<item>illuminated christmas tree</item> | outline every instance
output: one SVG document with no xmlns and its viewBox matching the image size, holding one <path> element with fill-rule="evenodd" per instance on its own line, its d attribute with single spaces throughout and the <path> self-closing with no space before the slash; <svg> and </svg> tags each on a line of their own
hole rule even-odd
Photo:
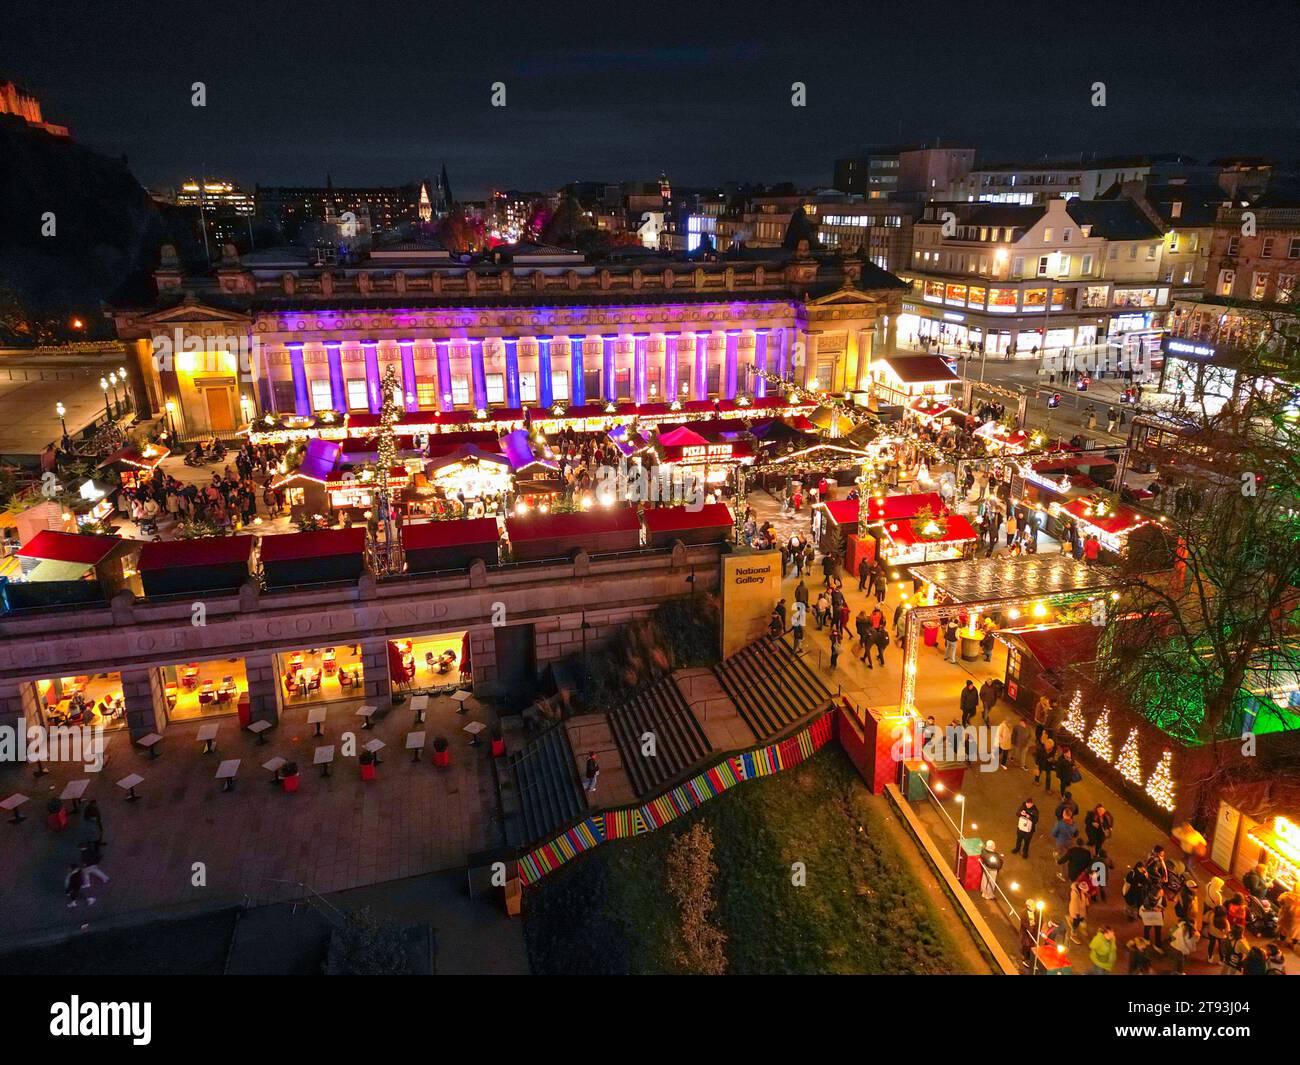
<svg viewBox="0 0 1300 1065">
<path fill-rule="evenodd" d="M 1077 689 L 1073 696 L 1065 717 L 1060 726 L 1064 731 L 1074 736 L 1082 738 L 1085 732 L 1086 724 L 1082 710 L 1082 693 Z"/>
<path fill-rule="evenodd" d="M 389 364 L 382 378 L 382 402 L 377 440 L 376 496 L 379 521 L 384 530 L 384 543 L 376 552 L 376 558 L 384 572 L 396 569 L 395 537 L 393 517 L 394 502 L 390 484 L 390 471 L 397 462 L 397 452 L 394 425 L 402 416 L 396 399 L 401 393 L 395 365 Z"/>
<path fill-rule="evenodd" d="M 1136 785 L 1141 785 L 1142 779 L 1138 746 L 1138 732 L 1134 726 L 1126 739 L 1116 762 L 1116 767 L 1125 779 Z"/>
<path fill-rule="evenodd" d="M 1113 757 L 1113 745 L 1109 721 L 1109 710 L 1105 706 L 1097 719 L 1087 740 L 1088 747 L 1096 756 L 1106 762 L 1110 762 Z"/>
<path fill-rule="evenodd" d="M 1167 810 L 1172 811 L 1175 807 L 1175 786 L 1172 774 L 1172 751 L 1166 750 L 1162 755 L 1159 763 L 1147 783 L 1146 790 L 1158 805 Z"/>
</svg>

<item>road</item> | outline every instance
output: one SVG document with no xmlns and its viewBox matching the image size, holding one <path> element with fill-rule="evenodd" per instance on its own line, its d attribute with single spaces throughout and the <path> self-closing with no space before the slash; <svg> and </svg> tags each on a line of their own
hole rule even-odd
<svg viewBox="0 0 1300 1065">
<path fill-rule="evenodd" d="M 0 454 L 37 454 L 50 442 L 58 442 L 62 432 L 56 409 L 56 403 L 64 403 L 68 431 L 74 434 L 104 412 L 104 394 L 99 385 L 100 379 L 123 365 L 124 353 L 79 352 L 66 354 L 40 354 L 0 350 Z M 119 396 L 125 390 L 119 385 Z"/>
</svg>

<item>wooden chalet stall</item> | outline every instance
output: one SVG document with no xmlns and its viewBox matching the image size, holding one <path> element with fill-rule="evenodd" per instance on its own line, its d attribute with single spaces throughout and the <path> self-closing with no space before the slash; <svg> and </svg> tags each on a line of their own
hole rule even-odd
<svg viewBox="0 0 1300 1065">
<path fill-rule="evenodd" d="M 640 546 L 641 526 L 634 509 L 626 504 L 612 507 L 565 513 L 531 513 L 525 516 L 510 516 L 505 523 L 514 561 L 532 561 L 567 558 L 581 549 L 589 554 L 636 550 Z"/>
<path fill-rule="evenodd" d="M 474 519 L 444 520 L 404 526 L 400 532 L 408 573 L 424 573 L 445 570 L 465 570 L 476 560 L 481 560 L 484 564 L 493 565 L 499 561 L 499 530 L 496 518 L 485 517 Z"/>
<path fill-rule="evenodd" d="M 142 549 L 138 565 L 145 596 L 182 594 L 191 592 L 236 591 L 250 579 L 250 562 L 256 542 L 252 536 L 229 536 L 146 543 Z"/>
<path fill-rule="evenodd" d="M 365 570 L 366 530 L 358 528 L 316 531 L 262 537 L 260 552 L 264 577 L 268 588 L 285 587 L 303 584 L 356 581 Z"/>
<path fill-rule="evenodd" d="M 687 506 L 666 506 L 645 510 L 642 516 L 648 546 L 658 548 L 670 547 L 677 540 L 687 545 L 710 544 L 729 539 L 734 528 L 734 522 L 730 507 L 716 502 L 694 510 Z"/>
</svg>

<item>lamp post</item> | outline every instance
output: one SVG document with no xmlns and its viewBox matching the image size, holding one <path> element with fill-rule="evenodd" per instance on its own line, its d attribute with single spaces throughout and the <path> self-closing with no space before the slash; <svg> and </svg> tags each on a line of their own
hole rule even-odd
<svg viewBox="0 0 1300 1065">
<path fill-rule="evenodd" d="M 129 405 L 128 381 L 126 368 L 123 366 L 118 368 L 118 374 L 122 387 L 122 401 L 124 410 Z"/>
<path fill-rule="evenodd" d="M 101 377 L 100 386 L 104 396 L 105 407 L 107 419 L 112 422 L 112 412 L 109 403 L 108 393 L 109 383 L 105 377 Z"/>
<path fill-rule="evenodd" d="M 120 403 L 117 390 L 117 377 L 116 372 L 111 371 L 108 376 L 109 382 L 112 390 L 113 404 L 113 412 L 115 416 L 120 416 Z"/>
<path fill-rule="evenodd" d="M 165 409 L 167 414 L 170 434 L 172 438 L 173 446 L 175 446 L 176 429 L 175 425 L 174 416 L 176 408 L 175 402 L 171 400 L 167 400 L 165 404 Z"/>
<path fill-rule="evenodd" d="M 68 435 L 65 418 L 66 410 L 64 405 L 61 401 L 56 403 L 56 413 L 60 419 L 62 432 L 62 441 L 65 446 L 68 440 Z"/>
</svg>

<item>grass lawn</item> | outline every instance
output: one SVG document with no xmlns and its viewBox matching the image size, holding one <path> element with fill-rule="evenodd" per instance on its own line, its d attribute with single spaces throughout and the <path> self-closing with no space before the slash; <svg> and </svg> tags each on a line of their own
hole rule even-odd
<svg viewBox="0 0 1300 1065">
<path fill-rule="evenodd" d="M 727 936 L 728 973 L 791 973 L 943 974 L 969 971 L 926 893 L 932 889 L 913 878 L 849 760 L 833 744 L 796 770 L 739 785 L 668 827 L 638 838 L 604 844 L 547 877 L 525 897 L 525 934 L 534 973 L 675 973 L 676 908 L 664 887 L 665 856 L 673 837 L 700 819 L 712 830 L 717 873 L 715 919 Z M 792 865 L 800 861 L 806 867 L 806 887 L 794 887 Z"/>
</svg>

